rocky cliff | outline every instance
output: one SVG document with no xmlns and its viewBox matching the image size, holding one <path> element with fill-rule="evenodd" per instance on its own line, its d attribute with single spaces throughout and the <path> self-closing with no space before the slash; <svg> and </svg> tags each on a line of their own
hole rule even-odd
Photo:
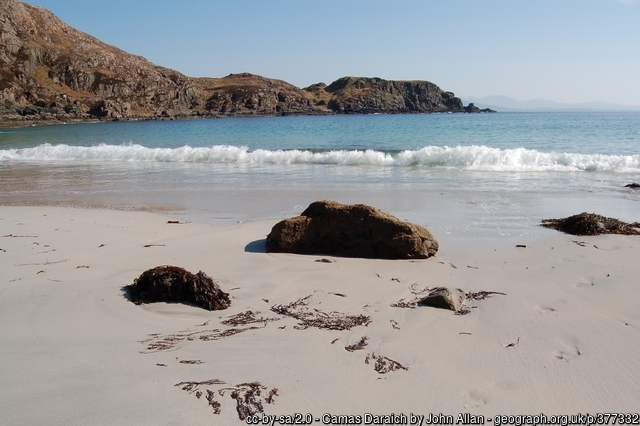
<svg viewBox="0 0 640 426">
<path fill-rule="evenodd" d="M 329 109 L 337 113 L 376 113 L 380 112 L 391 113 L 459 112 L 465 112 L 462 101 L 452 93 L 443 91 L 433 83 L 425 81 L 389 81 L 378 78 L 344 77 L 325 87 L 315 85 L 304 89 L 319 96 L 323 96 L 322 91 L 329 94 L 327 105 Z"/>
<path fill-rule="evenodd" d="M 270 79 L 247 73 L 230 75 L 223 78 L 190 78 L 176 71 L 152 64 L 143 57 L 132 55 L 69 26 L 47 10 L 14 0 L 0 0 L 0 122 L 5 125 L 52 121 L 117 120 L 264 115 L 308 115 L 348 113 L 480 112 L 470 106 L 465 109 L 460 99 L 427 81 L 388 81 L 377 78 L 344 77 L 327 86 L 321 83 L 302 89 L 280 80 Z"/>
</svg>

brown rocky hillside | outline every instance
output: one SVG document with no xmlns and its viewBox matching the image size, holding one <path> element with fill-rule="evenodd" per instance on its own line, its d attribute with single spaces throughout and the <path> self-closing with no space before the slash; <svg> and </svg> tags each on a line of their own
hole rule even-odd
<svg viewBox="0 0 640 426">
<path fill-rule="evenodd" d="M 265 115 L 308 115 L 352 113 L 471 112 L 479 112 L 471 105 L 465 109 L 460 99 L 427 81 L 388 81 L 376 78 L 344 77 L 327 86 L 321 83 L 302 89 L 280 80 L 270 79 L 247 73 L 230 75 L 223 78 L 190 78 L 176 71 L 153 64 L 142 57 L 130 54 L 69 26 L 46 9 L 13 0 L 0 0 L 0 124 L 5 125 L 21 125 L 31 123 L 65 121 L 156 119 L 178 118 Z"/>
</svg>

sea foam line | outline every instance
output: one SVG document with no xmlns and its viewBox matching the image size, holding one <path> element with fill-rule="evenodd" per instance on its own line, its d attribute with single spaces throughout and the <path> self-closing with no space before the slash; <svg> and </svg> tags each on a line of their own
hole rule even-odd
<svg viewBox="0 0 640 426">
<path fill-rule="evenodd" d="M 307 150 L 268 150 L 262 149 L 250 150 L 246 147 L 219 145 L 208 147 L 149 148 L 134 144 L 124 145 L 113 145 L 101 144 L 92 147 L 44 144 L 33 148 L 11 149 L 0 150 L 0 161 L 26 161 L 30 162 L 47 161 L 117 162 L 168 162 L 201 163 L 266 164 L 316 164 L 418 167 L 450 168 L 483 171 L 597 171 L 640 172 L 640 155 L 616 155 L 543 152 L 523 148 L 503 149 L 477 145 L 449 147 L 428 146 L 417 150 L 406 150 L 392 153 L 375 150 L 334 150 L 319 152 Z"/>
</svg>

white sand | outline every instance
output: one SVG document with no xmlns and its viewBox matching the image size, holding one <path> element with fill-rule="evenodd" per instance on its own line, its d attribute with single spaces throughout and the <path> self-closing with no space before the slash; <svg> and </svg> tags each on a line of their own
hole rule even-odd
<svg viewBox="0 0 640 426">
<path fill-rule="evenodd" d="M 260 253 L 260 243 L 275 221 L 242 224 L 221 228 L 192 223 L 167 225 L 168 218 L 148 213 L 29 207 L 0 207 L 0 424 L 112 424 L 159 425 L 240 424 L 231 391 L 217 392 L 242 383 L 259 382 L 265 386 L 262 399 L 274 388 L 278 389 L 273 404 L 264 403 L 265 414 L 311 413 L 315 419 L 328 412 L 335 415 L 459 413 L 468 412 L 492 417 L 501 414 L 565 414 L 638 411 L 640 396 L 640 320 L 639 237 L 616 236 L 574 237 L 551 231 L 543 238 L 521 241 L 527 248 L 466 246 L 447 237 L 440 229 L 430 229 L 442 245 L 437 257 L 415 262 L 330 258 L 335 263 L 318 263 L 319 257 Z M 148 268 L 168 263 L 195 272 L 201 270 L 220 281 L 233 300 L 229 310 L 213 312 L 178 304 L 134 305 L 125 298 L 121 289 Z M 427 307 L 412 309 L 390 307 L 392 303 L 413 297 L 411 290 L 447 285 L 475 292 L 483 290 L 507 293 L 476 302 L 467 316 Z M 311 295 L 310 308 L 371 317 L 371 324 L 344 331 L 293 328 L 299 321 L 270 312 L 271 307 Z M 279 321 L 247 325 L 259 328 L 216 340 L 199 339 L 230 328 L 219 321 L 248 309 Z M 173 335 L 195 333 L 169 350 L 147 352 L 149 334 Z M 379 374 L 365 359 L 372 353 L 393 359 L 408 369 Z M 204 396 L 182 390 L 176 383 L 214 379 L 227 383 L 198 386 Z M 216 415 L 206 401 L 207 389 L 214 391 L 222 413 Z M 367 335 L 368 347 L 352 353 L 344 349 Z"/>
</svg>

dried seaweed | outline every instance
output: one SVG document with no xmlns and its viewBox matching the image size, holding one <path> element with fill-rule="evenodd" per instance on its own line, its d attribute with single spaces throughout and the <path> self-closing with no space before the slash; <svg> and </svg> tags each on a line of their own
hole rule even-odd
<svg viewBox="0 0 640 426">
<path fill-rule="evenodd" d="M 207 381 L 197 382 L 190 381 L 188 382 L 181 382 L 174 385 L 175 386 L 182 386 L 182 390 L 192 393 L 197 390 L 199 386 L 210 385 L 223 385 L 228 383 L 218 379 L 212 379 Z"/>
<path fill-rule="evenodd" d="M 258 329 L 265 327 L 261 327 L 251 326 L 253 327 L 237 328 L 233 328 L 225 330 L 220 332 L 216 332 L 209 334 L 204 334 L 199 336 L 199 339 L 203 341 L 218 340 L 222 338 L 229 337 L 246 331 Z"/>
<path fill-rule="evenodd" d="M 417 300 L 407 302 L 405 298 L 404 298 L 402 299 L 401 299 L 397 302 L 393 303 L 389 306 L 399 308 L 406 308 L 413 309 L 417 307 Z"/>
<path fill-rule="evenodd" d="M 182 390 L 184 390 L 195 395 L 199 400 L 203 393 L 198 389 L 200 386 L 223 385 L 227 383 L 218 379 L 213 379 L 208 381 L 198 382 L 181 382 L 173 386 L 182 386 Z M 212 407 L 214 414 L 220 415 L 221 411 L 221 403 L 215 400 L 215 392 L 209 389 L 205 389 L 207 393 L 206 398 L 208 402 L 208 405 Z"/>
<path fill-rule="evenodd" d="M 636 222 L 630 224 L 614 218 L 605 217 L 597 214 L 583 212 L 577 215 L 561 219 L 543 219 L 540 226 L 553 229 L 574 235 L 587 236 L 591 236 L 605 234 L 640 235 L 640 231 L 637 230 Z"/>
<path fill-rule="evenodd" d="M 149 338 L 139 342 L 146 345 L 146 350 L 139 352 L 145 354 L 163 351 L 169 351 L 178 349 L 178 345 L 185 340 L 190 341 L 197 339 L 204 341 L 217 340 L 247 331 L 262 328 L 253 326 L 242 328 L 232 328 L 224 330 L 215 329 L 204 330 L 164 335 L 157 333 L 153 334 L 149 334 Z"/>
<path fill-rule="evenodd" d="M 179 363 L 184 364 L 194 365 L 198 365 L 203 363 L 203 361 L 199 360 L 180 360 Z"/>
<path fill-rule="evenodd" d="M 385 374 L 392 371 L 403 370 L 408 370 L 408 368 L 396 361 L 384 356 L 374 354 L 368 354 L 365 360 L 365 364 L 370 364 L 370 359 L 374 364 L 374 369 L 380 374 Z"/>
<path fill-rule="evenodd" d="M 217 393 L 222 397 L 229 391 L 232 399 L 236 400 L 236 410 L 240 419 L 243 420 L 258 413 L 264 413 L 263 401 L 269 404 L 274 404 L 276 395 L 278 397 L 278 388 L 272 388 L 265 397 L 263 392 L 268 389 L 259 382 L 252 382 L 250 383 L 242 383 L 234 387 L 217 389 Z M 199 387 L 202 386 L 223 385 L 227 383 L 220 380 L 215 379 L 202 382 L 180 382 L 174 386 L 182 386 L 183 390 L 195 395 L 199 400 L 203 394 Z M 205 389 L 207 393 L 206 398 L 213 410 L 214 414 L 219 414 L 222 410 L 222 404 L 214 398 L 216 393 L 213 389 Z"/>
<path fill-rule="evenodd" d="M 275 305 L 271 307 L 272 311 L 281 315 L 288 316 L 296 319 L 300 322 L 294 328 L 301 330 L 311 327 L 333 330 L 349 330 L 354 327 L 362 325 L 367 326 L 371 321 L 370 316 L 360 315 L 349 315 L 333 311 L 331 312 L 324 312 L 317 309 L 311 311 L 308 306 L 308 300 L 313 296 L 312 295 L 299 299 L 286 305 Z"/>
<path fill-rule="evenodd" d="M 208 389 L 206 398 L 208 402 L 208 405 L 212 407 L 214 414 L 218 414 L 218 416 L 221 412 L 221 403 L 215 400 L 215 393 L 211 390 Z"/>
<path fill-rule="evenodd" d="M 263 323 L 266 327 L 266 323 L 280 320 L 280 318 L 263 318 L 265 317 L 256 318 L 256 315 L 260 314 L 260 312 L 254 312 L 250 310 L 228 317 L 228 319 L 221 321 L 221 324 L 232 326 L 245 325 L 255 323 Z"/>
<path fill-rule="evenodd" d="M 269 404 L 275 403 L 275 398 L 278 394 L 278 388 L 271 389 L 266 397 L 263 397 L 263 393 L 267 388 L 259 382 L 252 382 L 239 384 L 232 388 L 223 388 L 217 392 L 223 397 L 226 391 L 231 391 L 230 395 L 232 399 L 236 400 L 236 410 L 240 419 L 244 421 L 247 417 L 252 416 L 258 413 L 264 413 L 263 401 Z"/>
<path fill-rule="evenodd" d="M 345 350 L 351 352 L 359 350 L 363 350 L 368 344 L 367 342 L 369 338 L 367 337 L 369 336 L 363 336 L 360 340 L 360 341 L 354 344 L 345 346 Z"/>
<path fill-rule="evenodd" d="M 520 341 L 520 338 L 518 337 L 516 342 L 513 342 L 508 344 L 503 347 L 505 348 L 514 347 L 518 345 Z"/>
<path fill-rule="evenodd" d="M 275 396 L 278 396 L 278 389 L 276 388 L 274 388 L 270 390 L 268 395 L 265 399 L 265 401 L 269 404 L 273 404 L 275 401 Z"/>
<path fill-rule="evenodd" d="M 480 291 L 478 292 L 465 292 L 464 296 L 466 300 L 485 300 L 485 299 L 490 297 L 495 294 L 501 295 L 505 295 L 507 294 L 501 292 L 487 291 Z"/>
</svg>

